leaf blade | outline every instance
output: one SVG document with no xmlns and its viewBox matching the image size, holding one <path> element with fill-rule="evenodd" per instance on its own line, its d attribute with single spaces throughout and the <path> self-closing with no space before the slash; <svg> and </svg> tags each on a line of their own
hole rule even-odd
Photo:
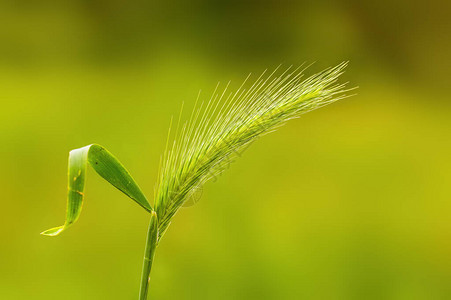
<svg viewBox="0 0 451 300">
<path fill-rule="evenodd" d="M 59 234 L 65 230 L 78 220 L 81 211 L 84 198 L 84 190 L 86 178 L 86 171 L 88 162 L 100 176 L 137 203 L 150 213 L 153 209 L 137 184 L 125 167 L 120 163 L 118 159 L 102 146 L 96 144 L 92 144 L 81 148 L 72 150 L 69 154 L 68 173 L 68 189 L 66 219 L 64 225 L 49 229 L 41 233 L 42 235 L 55 236 Z"/>
</svg>

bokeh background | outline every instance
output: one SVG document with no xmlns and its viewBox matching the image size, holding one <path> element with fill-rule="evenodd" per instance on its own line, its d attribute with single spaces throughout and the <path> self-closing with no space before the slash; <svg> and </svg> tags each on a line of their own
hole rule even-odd
<svg viewBox="0 0 451 300">
<path fill-rule="evenodd" d="M 137 299 L 148 214 L 89 170 L 86 202 L 79 222 L 57 239 L 40 236 L 40 231 L 63 223 L 66 203 L 66 172 L 68 151 L 94 142 L 106 146 L 126 165 L 145 192 L 152 195 L 170 118 L 178 113 L 181 103 L 193 104 L 200 88 L 208 96 L 219 81 L 238 86 L 250 72 L 257 75 L 267 68 L 317 62 L 307 70 L 308 75 L 345 60 L 351 61 L 343 80 L 358 88 L 358 95 L 302 117 L 254 144 L 217 182 L 205 185 L 200 202 L 179 212 L 157 251 L 150 291 L 152 299 L 451 299 L 451 114 L 450 99 L 451 39 L 450 2 L 442 1 L 291 1 L 102 1 L 0 1 L 0 178 L 1 196 L 0 299 Z"/>
</svg>

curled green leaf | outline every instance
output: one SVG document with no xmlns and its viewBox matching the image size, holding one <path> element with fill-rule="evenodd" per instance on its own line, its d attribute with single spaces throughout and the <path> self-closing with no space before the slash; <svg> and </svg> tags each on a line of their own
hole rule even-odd
<svg viewBox="0 0 451 300">
<path fill-rule="evenodd" d="M 40 234 L 50 236 L 56 236 L 73 224 L 78 218 L 81 212 L 84 196 L 84 190 L 86 175 L 87 164 L 89 163 L 100 176 L 140 205 L 142 207 L 150 213 L 153 209 L 137 184 L 129 173 L 121 163 L 110 152 L 100 145 L 93 144 L 81 148 L 70 151 L 69 155 L 68 174 L 68 198 L 65 224 L 61 226 L 49 229 Z"/>
</svg>

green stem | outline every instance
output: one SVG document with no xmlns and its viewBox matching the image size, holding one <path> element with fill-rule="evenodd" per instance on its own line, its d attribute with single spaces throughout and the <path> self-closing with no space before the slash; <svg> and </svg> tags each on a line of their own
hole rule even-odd
<svg viewBox="0 0 451 300">
<path fill-rule="evenodd" d="M 150 277 L 150 273 L 155 251 L 157 243 L 158 233 L 158 228 L 157 215 L 153 210 L 151 213 L 151 217 L 148 230 L 147 239 L 144 256 L 143 266 L 141 280 L 140 291 L 139 296 L 139 300 L 146 300 L 148 292 Z"/>
</svg>

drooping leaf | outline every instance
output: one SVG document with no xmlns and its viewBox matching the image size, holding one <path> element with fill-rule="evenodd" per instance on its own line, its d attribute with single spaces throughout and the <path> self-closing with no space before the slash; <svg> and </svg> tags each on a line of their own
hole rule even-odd
<svg viewBox="0 0 451 300">
<path fill-rule="evenodd" d="M 86 175 L 87 164 L 89 163 L 100 176 L 140 205 L 142 207 L 150 213 L 153 209 L 137 184 L 129 173 L 121 163 L 110 152 L 100 145 L 93 144 L 81 148 L 70 151 L 68 169 L 68 195 L 66 217 L 64 225 L 46 230 L 40 234 L 50 236 L 56 236 L 73 224 L 78 218 L 81 212 L 84 196 L 84 190 Z"/>
</svg>

